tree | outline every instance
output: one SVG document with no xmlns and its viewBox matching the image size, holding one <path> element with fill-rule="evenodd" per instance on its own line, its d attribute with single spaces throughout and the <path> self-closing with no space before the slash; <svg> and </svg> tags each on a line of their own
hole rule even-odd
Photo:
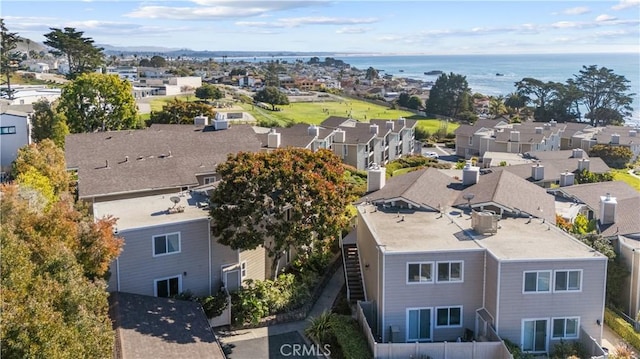
<svg viewBox="0 0 640 359">
<path fill-rule="evenodd" d="M 0 18 L 0 74 L 5 75 L 7 84 L 7 91 L 9 98 L 12 98 L 11 83 L 11 74 L 17 70 L 17 65 L 19 61 L 19 53 L 15 52 L 19 39 L 16 33 L 9 32 L 5 25 L 4 20 Z"/>
<path fill-rule="evenodd" d="M 629 274 L 624 264 L 616 254 L 613 246 L 609 240 L 596 233 L 591 233 L 579 236 L 578 237 L 580 240 L 608 258 L 607 269 L 606 292 L 606 300 L 608 304 L 619 307 L 622 303 L 620 296 L 626 278 Z"/>
<path fill-rule="evenodd" d="M 150 117 L 149 123 L 176 124 L 193 124 L 195 116 L 206 116 L 210 118 L 215 118 L 215 111 L 213 107 L 207 104 L 202 103 L 181 101 L 177 99 L 174 99 L 163 106 L 162 111 L 152 111 Z"/>
<path fill-rule="evenodd" d="M 550 121 L 551 118 L 548 113 L 547 103 L 549 102 L 557 84 L 553 82 L 546 82 L 533 78 L 524 78 L 520 81 L 516 82 L 517 93 L 521 96 L 527 99 L 527 103 L 532 103 L 535 107 L 534 116 L 537 121 Z"/>
<path fill-rule="evenodd" d="M 398 97 L 397 101 L 398 105 L 403 107 L 407 107 L 410 97 L 410 96 L 408 93 L 404 92 L 402 92 Z"/>
<path fill-rule="evenodd" d="M 254 100 L 258 102 L 264 102 L 269 104 L 272 106 L 272 110 L 275 110 L 275 105 L 285 105 L 289 104 L 288 97 L 277 88 L 278 87 L 269 86 L 264 89 L 258 92 L 254 96 Z"/>
<path fill-rule="evenodd" d="M 291 248 L 302 250 L 309 247 L 314 241 L 314 237 L 324 242 L 334 239 L 347 222 L 346 207 L 351 199 L 350 189 L 345 180 L 343 165 L 338 157 L 328 150 L 313 152 L 309 150 L 291 148 L 277 150 L 273 152 L 241 153 L 230 155 L 225 163 L 218 165 L 217 172 L 222 176 L 222 180 L 211 196 L 212 233 L 217 237 L 219 242 L 232 248 L 248 250 L 263 246 L 273 261 L 271 268 L 273 276 L 277 271 L 277 264 L 282 255 Z"/>
<path fill-rule="evenodd" d="M 113 260 L 121 248 L 121 241 L 114 238 L 112 230 L 107 224 L 100 232 L 90 216 L 83 215 L 74 209 L 70 195 L 52 204 L 51 209 L 43 211 L 29 198 L 23 198 L 19 185 L 3 185 L 1 191 L 0 212 L 3 222 L 0 228 L 0 243 L 3 259 L 0 263 L 2 275 L 0 283 L 2 294 L 3 324 L 0 330 L 2 341 L 0 356 L 10 358 L 75 358 L 79 357 L 96 358 L 112 357 L 114 337 L 108 313 L 106 283 L 102 278 L 86 276 L 87 272 L 96 271 Z M 97 234 L 90 239 L 95 242 L 116 240 L 103 248 L 91 248 L 90 252 L 101 252 L 100 256 L 94 257 L 82 255 L 87 249 L 81 240 L 82 233 Z M 102 233 L 111 238 L 102 237 Z"/>
<path fill-rule="evenodd" d="M 216 86 L 209 84 L 204 84 L 204 85 L 195 89 L 195 96 L 200 99 L 204 100 L 213 99 L 219 99 L 224 96 L 223 92 Z"/>
<path fill-rule="evenodd" d="M 594 157 L 600 157 L 609 167 L 616 168 L 625 168 L 630 161 L 633 157 L 633 153 L 628 147 L 620 146 L 616 146 L 604 144 L 597 144 L 590 148 L 589 156 Z"/>
<path fill-rule="evenodd" d="M 81 74 L 95 71 L 104 62 L 103 48 L 94 47 L 94 40 L 87 37 L 83 37 L 83 32 L 70 27 L 65 27 L 64 29 L 50 28 L 52 31 L 44 35 L 46 39 L 44 44 L 53 48 L 52 53 L 57 56 L 66 56 L 69 67 L 69 72 L 68 77 L 72 79 Z"/>
<path fill-rule="evenodd" d="M 167 64 L 166 60 L 164 57 L 157 55 L 153 55 L 149 60 L 150 67 L 151 66 L 157 68 L 161 67 L 165 67 Z"/>
<path fill-rule="evenodd" d="M 68 127 L 66 124 L 66 119 L 64 115 L 57 112 L 55 106 L 45 99 L 33 103 L 33 113 L 31 117 L 32 130 L 31 135 L 34 142 L 40 142 L 46 139 L 51 139 L 59 147 L 64 148 L 65 138 L 69 131 Z"/>
<path fill-rule="evenodd" d="M 456 117 L 458 113 L 467 110 L 469 106 L 469 102 L 472 98 L 470 94 L 470 89 L 467 82 L 466 77 L 458 74 L 451 73 L 440 75 L 433 86 L 430 91 L 429 97 L 425 105 L 425 112 L 432 114 L 436 114 L 453 117 Z"/>
<path fill-rule="evenodd" d="M 549 120 L 552 119 L 558 122 L 572 122 L 580 118 L 579 102 L 581 99 L 582 94 L 570 80 L 566 84 L 558 83 L 554 83 L 553 88 L 548 105 L 546 113 Z"/>
<path fill-rule="evenodd" d="M 598 68 L 595 64 L 590 66 L 583 66 L 578 75 L 574 75 L 573 83 L 582 94 L 582 102 L 586 108 L 587 113 L 586 116 L 590 121 L 592 126 L 601 125 L 620 124 L 624 123 L 624 118 L 630 116 L 633 109 L 631 106 L 634 94 L 627 93 L 630 89 L 629 81 L 624 76 L 615 74 L 612 70 L 605 67 Z"/>
<path fill-rule="evenodd" d="M 81 75 L 64 86 L 57 110 L 66 116 L 69 128 L 72 133 L 118 130 L 135 128 L 137 123 L 137 111 L 131 83 L 121 79 L 116 75 L 111 75 L 92 73 L 87 73 Z"/>
<path fill-rule="evenodd" d="M 54 194 L 58 196 L 63 193 L 68 191 L 70 182 L 68 171 L 67 173 L 64 157 L 64 151 L 60 148 L 52 141 L 48 139 L 45 139 L 40 142 L 23 147 L 19 149 L 16 159 L 12 165 L 12 177 L 17 178 L 34 170 L 42 175 L 49 180 L 53 188 Z"/>
<path fill-rule="evenodd" d="M 507 109 L 504 103 L 504 99 L 500 96 L 498 97 L 492 97 L 490 98 L 489 107 L 489 112 L 492 116 L 493 118 L 497 118 L 507 113 Z"/>
<path fill-rule="evenodd" d="M 144 58 L 140 60 L 139 65 L 141 67 L 151 67 L 151 63 L 149 59 Z"/>
<path fill-rule="evenodd" d="M 379 78 L 379 71 L 372 67 L 369 67 L 366 72 L 365 79 L 372 81 Z"/>
<path fill-rule="evenodd" d="M 421 106 L 422 108 L 422 100 L 417 96 L 411 96 L 409 99 L 406 107 L 416 110 L 420 109 Z"/>
</svg>

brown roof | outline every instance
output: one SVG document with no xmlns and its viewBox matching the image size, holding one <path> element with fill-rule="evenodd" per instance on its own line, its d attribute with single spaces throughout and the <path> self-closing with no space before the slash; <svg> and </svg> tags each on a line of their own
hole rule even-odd
<svg viewBox="0 0 640 359">
<path fill-rule="evenodd" d="M 546 192 L 546 190 L 523 179 L 507 171 L 497 171 L 492 173 L 480 176 L 479 182 L 466 188 L 462 191 L 454 202 L 455 206 L 465 206 L 468 202 L 464 197 L 465 193 L 474 195 L 470 202 L 471 205 L 494 204 L 513 212 L 521 211 L 537 218 L 543 218 L 551 223 L 555 223 L 555 206 L 554 197 Z"/>
<path fill-rule="evenodd" d="M 306 124 L 299 123 L 287 128 L 277 128 L 276 131 L 281 134 L 281 147 L 309 148 L 310 144 L 317 138 L 313 135 L 310 135 L 308 131 L 310 126 Z M 333 133 L 333 129 L 319 127 L 319 134 L 318 139 L 325 139 Z M 268 133 L 257 134 L 257 136 L 261 141 L 264 148 L 268 145 Z"/>
<path fill-rule="evenodd" d="M 146 296 L 119 292 L 109 294 L 110 314 L 116 335 L 115 358 L 200 358 L 225 359 L 224 354 L 211 329 L 202 307 L 196 302 Z"/>
<path fill-rule="evenodd" d="M 605 236 L 615 235 L 636 234 L 640 233 L 640 193 L 624 182 L 620 181 L 610 181 L 608 182 L 592 183 L 558 188 L 556 191 L 572 197 L 587 205 L 594 213 L 598 219 L 599 215 L 600 197 L 604 196 L 608 193 L 617 200 L 616 219 L 614 224 L 606 226 L 601 226 L 601 233 Z"/>
<path fill-rule="evenodd" d="M 334 128 L 334 129 L 340 126 L 346 121 L 350 120 L 349 118 L 345 117 L 334 116 L 330 116 L 321 123 L 322 128 L 323 127 L 330 128 Z"/>
<path fill-rule="evenodd" d="M 217 164 L 226 161 L 228 154 L 244 151 L 259 151 L 261 144 L 250 125 L 235 125 L 226 130 L 212 131 L 210 127 L 195 127 L 191 125 L 154 125 L 149 128 L 137 130 L 73 134 L 66 137 L 65 154 L 68 168 L 78 168 L 79 197 L 91 197 L 119 193 L 171 188 L 178 188 L 197 184 L 196 174 L 214 173 Z"/>
<path fill-rule="evenodd" d="M 368 200 L 374 202 L 386 202 L 394 199 L 403 198 L 411 202 L 437 210 L 439 205 L 443 208 L 451 206 L 457 194 L 455 187 L 457 183 L 452 183 L 452 179 L 447 175 L 434 168 L 428 168 L 407 173 L 403 175 L 391 177 L 383 188 L 377 191 L 371 193 L 361 200 Z"/>
<path fill-rule="evenodd" d="M 543 182 L 556 181 L 560 179 L 560 175 L 566 171 L 576 173 L 578 170 L 578 163 L 580 159 L 576 158 L 568 158 L 564 159 L 557 159 L 541 160 L 540 162 L 544 167 L 544 175 Z M 514 174 L 524 179 L 532 181 L 531 170 L 532 164 L 523 164 L 500 167 L 492 167 L 491 170 L 499 171 L 503 170 Z M 610 167 L 599 157 L 589 158 L 589 171 L 593 173 L 605 173 L 610 171 Z M 556 151 L 548 151 L 552 153 Z"/>
</svg>

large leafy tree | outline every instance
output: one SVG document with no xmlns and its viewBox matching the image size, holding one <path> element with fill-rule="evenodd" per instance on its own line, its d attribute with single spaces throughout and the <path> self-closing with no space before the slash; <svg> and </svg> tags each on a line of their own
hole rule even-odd
<svg viewBox="0 0 640 359">
<path fill-rule="evenodd" d="M 132 86 L 130 82 L 121 79 L 116 75 L 110 75 L 94 73 L 87 73 L 81 75 L 64 86 L 57 110 L 66 116 L 70 132 L 75 133 L 116 130 L 135 128 L 137 124 L 137 110 L 132 91 Z"/>
<path fill-rule="evenodd" d="M 55 202 L 46 210 L 37 204 L 32 196 L 25 197 L 21 185 L 6 185 L 1 187 L 0 213 L 2 220 L 0 231 L 0 243 L 3 259 L 0 263 L 2 274 L 1 280 L 3 324 L 0 329 L 2 338 L 1 355 L 8 358 L 104 358 L 112 356 L 114 338 L 109 317 L 106 287 L 103 277 L 109 264 L 120 251 L 121 241 L 113 236 L 111 220 L 94 222 L 91 217 L 75 210 L 70 196 Z"/>
<path fill-rule="evenodd" d="M 216 86 L 209 84 L 204 84 L 204 85 L 195 89 L 195 96 L 200 99 L 206 100 L 211 99 L 219 99 L 224 96 L 223 92 Z"/>
<path fill-rule="evenodd" d="M 56 196 L 68 191 L 70 183 L 70 179 L 69 174 L 66 169 L 63 150 L 57 146 L 52 140 L 45 139 L 40 142 L 23 147 L 19 149 L 16 160 L 12 163 L 12 177 L 17 179 L 21 175 L 27 174 L 33 170 L 41 174 L 49 180 Z"/>
<path fill-rule="evenodd" d="M 19 41 L 17 33 L 11 33 L 6 27 L 3 19 L 0 18 L 0 73 L 6 77 L 8 95 L 12 97 L 11 86 L 11 74 L 17 70 L 17 64 L 19 60 L 19 55 L 15 50 Z"/>
<path fill-rule="evenodd" d="M 74 78 L 81 74 L 95 71 L 104 61 L 103 48 L 94 46 L 94 40 L 88 37 L 84 37 L 84 32 L 78 31 L 74 28 L 70 27 L 65 27 L 64 29 L 50 28 L 51 32 L 44 35 L 47 40 L 43 43 L 52 48 L 51 53 L 57 56 L 65 56 L 68 62 L 69 68 L 69 78 Z"/>
<path fill-rule="evenodd" d="M 469 109 L 469 103 L 471 100 L 471 91 L 465 76 L 457 74 L 451 73 L 440 75 L 431 89 L 425 105 L 425 110 L 427 113 L 455 117 L 459 113 Z"/>
<path fill-rule="evenodd" d="M 556 83 L 552 82 L 546 82 L 533 78 L 523 78 L 522 80 L 515 83 L 518 95 L 527 99 L 527 103 L 533 104 L 535 108 L 534 115 L 537 121 L 550 121 L 551 117 L 548 113 L 548 103 L 551 99 L 556 88 Z"/>
<path fill-rule="evenodd" d="M 630 161 L 633 157 L 633 153 L 628 147 L 604 144 L 596 144 L 590 148 L 589 155 L 593 157 L 601 157 L 604 162 L 609 166 L 613 168 L 625 168 Z"/>
<path fill-rule="evenodd" d="M 215 111 L 213 107 L 203 103 L 182 101 L 175 99 L 163 105 L 162 111 L 152 111 L 149 122 L 151 123 L 172 124 L 193 124 L 195 116 L 206 116 L 212 119 L 215 115 Z"/>
<path fill-rule="evenodd" d="M 345 214 L 347 204 L 351 201 L 350 188 L 345 181 L 343 165 L 338 157 L 328 150 L 313 152 L 308 149 L 277 149 L 273 152 L 249 153 L 240 153 L 229 156 L 227 161 L 216 168 L 222 179 L 221 183 L 213 192 L 211 198 L 212 233 L 217 237 L 219 242 L 235 249 L 252 249 L 263 245 L 273 260 L 272 274 L 276 274 L 278 261 L 289 248 L 302 249 L 309 246 L 316 240 L 326 241 L 336 237 L 347 222 Z"/>
<path fill-rule="evenodd" d="M 587 113 L 586 116 L 590 121 L 592 126 L 601 125 L 618 125 L 624 123 L 624 118 L 630 116 L 633 109 L 631 106 L 633 94 L 629 93 L 630 87 L 629 82 L 624 76 L 615 74 L 612 70 L 605 67 L 598 68 L 595 64 L 590 66 L 584 66 L 575 77 L 572 82 L 582 94 L 582 102 L 586 108 Z"/>
<path fill-rule="evenodd" d="M 275 105 L 285 105 L 289 104 L 288 97 L 277 88 L 278 87 L 269 86 L 264 89 L 258 92 L 254 96 L 254 100 L 258 102 L 264 102 L 269 104 L 272 106 L 272 110 L 275 110 Z"/>
<path fill-rule="evenodd" d="M 55 105 L 44 99 L 33 103 L 33 113 L 31 117 L 32 130 L 31 135 L 34 142 L 40 142 L 46 139 L 51 139 L 59 147 L 64 148 L 65 137 L 69 132 L 68 126 L 66 124 L 66 117 L 62 114 L 57 112 Z"/>
<path fill-rule="evenodd" d="M 157 55 L 153 55 L 149 60 L 149 62 L 150 66 L 158 68 L 159 67 L 165 67 L 167 64 L 166 60 L 164 57 Z"/>
</svg>

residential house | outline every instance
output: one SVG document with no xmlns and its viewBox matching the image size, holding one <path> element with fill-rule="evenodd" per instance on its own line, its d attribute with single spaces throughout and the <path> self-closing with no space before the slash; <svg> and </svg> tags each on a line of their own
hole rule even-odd
<svg viewBox="0 0 640 359">
<path fill-rule="evenodd" d="M 473 357 L 471 345 L 460 341 L 494 342 L 495 346 L 482 346 L 493 351 L 476 357 L 506 358 L 500 348 L 502 339 L 508 339 L 529 353 L 549 353 L 560 341 L 580 341 L 595 354 L 604 353 L 596 344 L 601 341 L 605 296 L 607 258 L 556 227 L 553 197 L 540 188 L 508 172 L 499 172 L 481 176 L 478 168 L 468 163 L 459 180 L 431 168 L 391 178 L 387 183 L 375 177 L 384 176 L 384 170 L 369 170 L 371 191 L 357 207 L 356 244 L 366 297 L 359 305 L 377 343 L 370 343 L 379 359 L 420 354 L 436 358 L 453 357 Z M 447 356 L 442 353 L 445 340 Z M 423 342 L 432 344 L 402 344 Z"/>
<path fill-rule="evenodd" d="M 4 179 L 10 172 L 13 161 L 17 158 L 18 150 L 27 145 L 31 144 L 31 130 L 30 115 L 31 111 L 27 112 L 3 109 L 0 114 L 0 179 Z"/>
<path fill-rule="evenodd" d="M 628 126 L 607 126 L 599 132 L 595 134 L 591 142 L 592 145 L 595 140 L 595 143 L 614 146 L 626 147 L 632 152 L 633 156 L 631 160 L 632 162 L 636 160 L 640 154 L 640 136 L 638 133 L 640 132 L 640 128 Z"/>
<path fill-rule="evenodd" d="M 268 133 L 256 134 L 262 143 L 263 148 L 270 150 L 277 148 L 295 147 L 296 148 L 305 148 L 314 151 L 321 149 L 331 149 L 333 145 L 334 130 L 324 128 L 314 125 L 308 125 L 299 123 L 287 128 L 273 128 Z"/>
<path fill-rule="evenodd" d="M 138 71 L 137 67 L 133 66 L 110 66 L 106 68 L 107 74 L 115 74 L 119 76 L 119 78 L 133 82 L 138 80 Z"/>
<path fill-rule="evenodd" d="M 235 251 L 221 245 L 211 236 L 207 194 L 219 179 L 216 175 L 216 165 L 225 161 L 228 154 L 244 151 L 260 151 L 260 143 L 250 125 L 230 126 L 225 119 L 215 119 L 212 124 L 196 122 L 196 125 L 152 125 L 149 129 L 137 130 L 74 134 L 67 136 L 65 152 L 68 169 L 78 171 L 78 197 L 91 205 L 95 219 L 111 216 L 117 218 L 117 232 L 125 241 L 123 253 L 110 265 L 109 291 L 120 291 L 144 295 L 167 296 L 188 290 L 198 296 L 216 292 L 222 285 L 231 290 L 237 289 L 243 279 L 264 279 L 270 264 L 262 247 L 248 251 Z"/>
<path fill-rule="evenodd" d="M 10 99 L 4 99 L 3 101 L 9 105 L 29 105 L 41 100 L 45 100 L 52 102 L 58 99 L 61 95 L 62 90 L 59 88 L 48 88 L 44 86 L 12 86 L 12 95 Z"/>
<path fill-rule="evenodd" d="M 585 215 L 588 219 L 596 221 L 598 233 L 611 241 L 630 274 L 625 280 L 625 284 L 619 297 L 623 305 L 624 312 L 634 319 L 640 310 L 640 259 L 638 253 L 640 253 L 640 193 L 624 182 L 620 181 L 603 182 L 577 185 L 558 188 L 550 191 L 556 195 L 556 203 L 559 213 L 572 223 L 578 213 Z"/>
<path fill-rule="evenodd" d="M 563 133 L 568 127 L 566 123 L 559 123 L 552 121 L 545 123 L 531 122 L 515 123 L 511 124 L 506 121 L 486 120 L 478 120 L 474 125 L 462 125 L 455 131 L 456 137 L 456 155 L 466 158 L 477 156 L 482 157 L 486 151 L 498 152 L 521 153 L 536 151 L 556 151 L 561 149 Z M 575 134 L 581 126 L 569 125 L 569 131 Z M 582 129 L 586 129 L 588 125 L 582 123 Z"/>
<path fill-rule="evenodd" d="M 29 70 L 35 72 L 41 73 L 45 73 L 49 71 L 50 69 L 49 64 L 41 62 L 37 62 L 29 64 Z"/>
</svg>

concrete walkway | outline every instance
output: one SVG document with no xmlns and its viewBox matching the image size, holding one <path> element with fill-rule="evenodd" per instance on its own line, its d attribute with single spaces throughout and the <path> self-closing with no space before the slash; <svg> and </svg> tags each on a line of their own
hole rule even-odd
<svg viewBox="0 0 640 359">
<path fill-rule="evenodd" d="M 304 330 L 309 324 L 308 318 L 316 317 L 326 310 L 330 310 L 337 296 L 345 283 L 344 279 L 343 268 L 340 266 L 329 281 L 320 296 L 315 303 L 305 320 L 279 324 L 266 327 L 225 331 L 216 331 L 216 334 L 223 344 L 228 344 L 248 340 L 270 336 L 274 336 L 286 333 L 294 332 L 298 332 L 303 336 Z"/>
<path fill-rule="evenodd" d="M 640 354 L 633 347 L 629 345 L 616 333 L 606 325 L 603 326 L 603 331 L 601 345 L 602 347 L 607 348 L 610 354 L 615 354 L 616 348 L 620 345 L 627 345 L 627 347 L 631 348 L 635 354 L 634 358 L 640 358 Z"/>
</svg>

